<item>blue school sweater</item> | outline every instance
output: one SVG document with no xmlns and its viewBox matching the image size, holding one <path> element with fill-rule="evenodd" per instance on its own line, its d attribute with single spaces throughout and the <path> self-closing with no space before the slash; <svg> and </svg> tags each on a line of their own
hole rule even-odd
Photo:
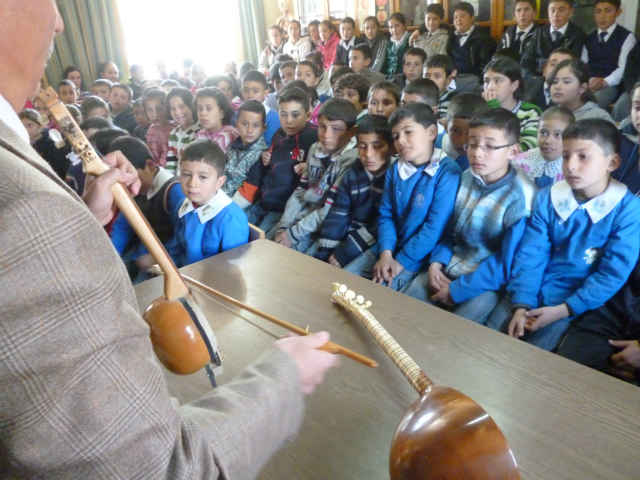
<svg viewBox="0 0 640 480">
<path fill-rule="evenodd" d="M 178 267 L 185 266 L 248 243 L 249 234 L 248 219 L 242 209 L 229 198 L 223 191 L 219 190 L 215 196 L 208 203 L 197 208 L 186 198 L 177 213 L 177 219 L 174 238 L 168 252 Z"/>
<path fill-rule="evenodd" d="M 417 272 L 440 238 L 453 211 L 457 192 L 460 182 L 461 172 L 457 164 L 438 149 L 434 149 L 430 162 L 417 169 L 402 159 L 394 163 L 387 172 L 380 208 L 378 228 L 378 242 L 373 252 L 379 255 L 386 250 L 390 250 L 395 258 L 407 271 Z"/>
<path fill-rule="evenodd" d="M 461 303 L 488 291 L 499 291 L 508 281 L 515 253 L 526 226 L 526 219 L 530 217 L 536 189 L 533 183 L 523 171 L 510 167 L 506 175 L 495 183 L 487 185 L 469 169 L 463 173 L 460 188 L 457 195 L 453 218 L 453 225 L 434 249 L 429 262 L 438 262 L 444 265 L 443 271 L 447 277 L 453 280 L 449 286 L 451 297 L 457 303 Z"/>
<path fill-rule="evenodd" d="M 572 190 L 564 180 L 542 190 L 536 198 L 532 215 L 515 258 L 512 274 L 507 290 L 512 294 L 512 307 L 534 308 L 544 306 L 555 306 L 566 303 L 571 313 L 576 315 L 598 307 L 611 298 L 624 284 L 636 263 L 640 249 L 640 200 L 631 194 L 626 186 L 611 178 L 608 188 L 603 193 L 581 205 L 574 197 Z"/>
<path fill-rule="evenodd" d="M 266 128 L 263 134 L 267 146 L 271 147 L 273 137 L 276 132 L 281 126 L 279 115 L 278 111 L 265 106 L 266 114 Z"/>
</svg>

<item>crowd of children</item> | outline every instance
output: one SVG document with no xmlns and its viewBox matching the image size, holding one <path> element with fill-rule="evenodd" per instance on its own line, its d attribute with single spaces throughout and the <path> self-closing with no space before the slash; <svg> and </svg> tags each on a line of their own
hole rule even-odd
<svg viewBox="0 0 640 480">
<path fill-rule="evenodd" d="M 187 265 L 248 242 L 250 225 L 264 230 L 267 239 L 547 350 L 628 379 L 640 370 L 640 261 L 640 180 L 638 136 L 640 129 L 640 85 L 624 73 L 640 62 L 635 35 L 615 22 L 621 11 L 620 0 L 594 0 L 597 31 L 588 35 L 570 20 L 573 8 L 569 0 L 549 0 L 549 25 L 535 24 L 536 0 L 516 1 L 515 26 L 507 28 L 499 44 L 476 23 L 473 5 L 462 1 L 453 6 L 453 29 L 443 23 L 444 11 L 440 4 L 427 5 L 423 26 L 411 34 L 401 13 L 389 15 L 387 37 L 375 16 L 364 19 L 360 38 L 353 18 L 342 19 L 337 30 L 330 21 L 310 21 L 306 37 L 299 21 L 291 20 L 285 33 L 278 25 L 268 29 L 270 44 L 261 54 L 257 70 L 248 61 L 222 75 L 207 76 L 202 66 L 186 59 L 183 73 L 168 74 L 163 62 L 157 62 L 158 78 L 146 79 L 140 65 L 132 65 L 128 81 L 120 82 L 117 66 L 110 61 L 100 65 L 100 76 L 86 92 L 80 70 L 69 66 L 57 88 L 60 97 L 100 153 L 121 150 L 137 169 L 142 185 L 136 201 L 178 266 Z M 80 195 L 85 185 L 77 157 L 67 149 L 56 149 L 48 131 L 55 126 L 44 103 L 37 99 L 20 114 L 34 147 Z M 145 280 L 154 262 L 121 213 L 109 227 L 113 242 L 135 282 Z M 610 113 L 627 109 L 618 129 Z"/>
</svg>

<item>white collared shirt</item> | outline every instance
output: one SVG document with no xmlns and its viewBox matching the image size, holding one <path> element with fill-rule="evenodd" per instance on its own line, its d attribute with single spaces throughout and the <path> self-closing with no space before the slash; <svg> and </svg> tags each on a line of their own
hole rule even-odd
<svg viewBox="0 0 640 480">
<path fill-rule="evenodd" d="M 460 46 L 463 46 L 466 42 L 474 30 L 475 29 L 475 25 L 471 25 L 473 26 L 466 32 L 461 34 L 457 32 L 456 31 L 456 35 L 459 39 Z"/>
<path fill-rule="evenodd" d="M 16 133 L 16 135 L 26 143 L 26 145 L 30 145 L 30 139 L 27 131 L 17 114 L 7 100 L 0 94 L 0 120 L 3 122 Z"/>
<path fill-rule="evenodd" d="M 148 200 L 152 199 L 165 183 L 171 179 L 174 175 L 173 173 L 168 171 L 161 167 L 157 167 L 158 171 L 153 180 L 151 186 L 149 190 L 146 194 L 146 197 Z"/>
<path fill-rule="evenodd" d="M 577 210 L 586 210 L 591 220 L 594 224 L 606 217 L 624 197 L 628 189 L 627 186 L 610 177 L 609 184 L 604 192 L 585 203 L 581 204 L 574 197 L 573 191 L 566 181 L 562 181 L 555 184 L 551 187 L 551 201 L 556 212 L 563 221 L 567 221 L 571 214 Z"/>
<path fill-rule="evenodd" d="M 430 175 L 432 178 L 437 172 L 441 162 L 447 155 L 441 150 L 434 147 L 432 155 L 426 167 L 424 168 L 423 173 Z M 418 168 L 406 160 L 399 158 L 398 162 L 398 175 L 402 180 L 406 180 L 419 170 Z"/>
<path fill-rule="evenodd" d="M 552 26 L 550 26 L 551 39 L 555 41 L 555 37 L 554 32 L 560 32 L 562 37 L 565 34 L 569 24 L 568 21 L 564 26 L 559 29 L 556 29 Z"/>
<path fill-rule="evenodd" d="M 534 25 L 533 21 L 527 28 L 523 30 L 518 27 L 516 27 L 516 33 L 515 31 L 516 39 L 519 32 L 524 32 L 524 35 L 521 36 L 521 41 L 523 40 L 532 29 Z"/>
<path fill-rule="evenodd" d="M 635 35 L 630 31 L 622 46 L 618 60 L 618 67 L 608 76 L 603 79 L 610 87 L 615 86 L 620 84 L 626 65 L 629 53 L 637 42 Z M 608 41 L 618 24 L 614 23 L 606 32 L 605 41 Z M 589 58 L 586 46 L 582 49 L 581 60 L 585 63 L 589 63 Z M 600 38 L 600 34 L 604 31 L 598 28 L 598 41 Z"/>
<path fill-rule="evenodd" d="M 196 208 L 188 198 L 185 198 L 182 205 L 179 210 L 178 215 L 180 219 L 187 214 L 195 210 L 201 224 L 205 223 L 213 218 L 232 202 L 223 190 L 219 190 L 211 200 L 202 206 Z"/>
</svg>

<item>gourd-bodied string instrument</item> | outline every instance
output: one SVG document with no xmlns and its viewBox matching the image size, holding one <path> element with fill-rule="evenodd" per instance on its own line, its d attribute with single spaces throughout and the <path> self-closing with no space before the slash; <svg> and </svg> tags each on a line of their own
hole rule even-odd
<svg viewBox="0 0 640 480">
<path fill-rule="evenodd" d="M 221 361 L 215 336 L 194 297 L 164 248 L 124 185 L 117 183 L 112 188 L 114 200 L 140 239 L 158 264 L 164 276 L 164 295 L 153 301 L 144 313 L 143 317 L 150 327 L 150 335 L 154 350 L 162 364 L 171 372 L 184 375 L 193 373 L 205 367 L 212 382 L 215 386 L 215 374 L 221 373 Z M 38 95 L 47 105 L 63 134 L 83 163 L 84 173 L 99 176 L 111 168 L 99 157 L 53 89 L 49 87 Z M 334 353 L 350 352 L 351 357 L 371 366 L 376 366 L 375 362 L 353 353 L 329 341 L 321 349 Z"/>
<path fill-rule="evenodd" d="M 389 462 L 390 473 L 393 480 L 405 479 L 426 480 L 520 480 L 520 476 L 515 459 L 503 434 L 495 422 L 481 406 L 462 393 L 449 387 L 435 386 L 419 367 L 367 310 L 372 304 L 343 285 L 334 282 L 332 300 L 354 315 L 369 331 L 399 368 L 420 396 L 406 412 L 395 433 L 392 443 Z"/>
</svg>

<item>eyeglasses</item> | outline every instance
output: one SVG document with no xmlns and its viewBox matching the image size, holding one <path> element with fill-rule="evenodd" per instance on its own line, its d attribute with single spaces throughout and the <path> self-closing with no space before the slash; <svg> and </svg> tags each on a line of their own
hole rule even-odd
<svg viewBox="0 0 640 480">
<path fill-rule="evenodd" d="M 514 144 L 500 145 L 502 146 L 486 145 L 481 145 L 470 143 L 472 144 L 465 144 L 463 147 L 465 151 L 474 151 L 478 149 L 484 153 L 491 153 L 498 150 L 512 146 Z"/>
</svg>

